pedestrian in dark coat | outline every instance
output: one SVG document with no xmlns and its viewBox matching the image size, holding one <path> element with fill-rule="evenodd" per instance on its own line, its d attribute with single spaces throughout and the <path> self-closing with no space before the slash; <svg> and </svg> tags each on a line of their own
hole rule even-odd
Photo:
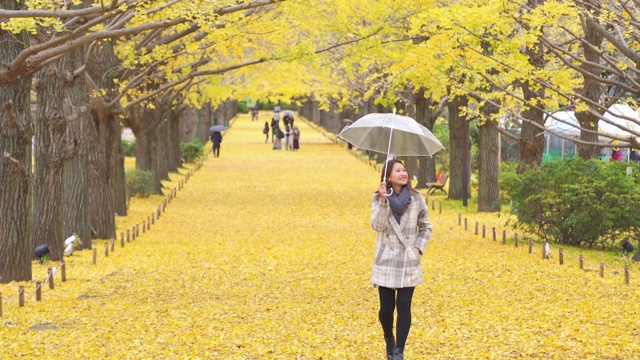
<svg viewBox="0 0 640 360">
<path fill-rule="evenodd" d="M 269 132 L 269 123 L 265 121 L 265 125 L 262 133 L 266 135 L 265 142 L 266 143 L 268 142 Z"/>
<path fill-rule="evenodd" d="M 371 210 L 371 226 L 377 233 L 377 241 L 373 266 L 372 283 L 379 291 L 380 304 L 379 319 L 383 329 L 386 345 L 387 359 L 403 360 L 403 352 L 411 324 L 411 303 L 415 287 L 423 282 L 423 278 L 420 258 L 424 253 L 431 236 L 432 226 L 428 218 L 428 208 L 422 195 L 411 187 L 411 179 L 402 162 L 395 160 L 388 160 L 386 167 L 386 183 L 384 168 L 381 177 L 381 182 L 377 191 L 373 196 Z M 394 311 L 397 311 L 396 338 L 393 333 Z M 389 189 L 393 189 L 392 193 L 388 195 Z"/>
<path fill-rule="evenodd" d="M 219 157 L 220 150 L 220 146 L 222 141 L 222 134 L 218 131 L 213 131 L 210 138 L 213 144 L 213 153 L 215 158 Z"/>
</svg>

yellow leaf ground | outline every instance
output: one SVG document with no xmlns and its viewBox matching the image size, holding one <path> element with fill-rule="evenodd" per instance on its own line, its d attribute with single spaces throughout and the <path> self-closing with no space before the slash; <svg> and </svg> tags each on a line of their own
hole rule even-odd
<svg viewBox="0 0 640 360">
<path fill-rule="evenodd" d="M 43 289 L 43 302 L 35 302 L 35 282 L 24 283 L 26 307 L 18 308 L 17 284 L 1 284 L 3 315 L 0 319 L 0 358 L 102 359 L 384 359 L 383 340 L 377 317 L 377 293 L 369 283 L 375 236 L 369 225 L 370 197 L 379 182 L 379 173 L 298 120 L 302 135 L 300 152 L 273 151 L 261 133 L 264 120 L 256 123 L 241 115 L 224 138 L 220 158 L 208 158 L 149 231 L 120 249 L 119 238 L 114 252 L 105 258 L 101 241 L 93 245 L 100 250 L 96 267 L 88 250 L 68 257 L 67 282 L 62 284 L 57 273 L 55 290 Z M 526 251 L 526 247 L 515 248 L 473 234 L 472 225 L 466 233 L 458 224 L 456 213 L 445 208 L 442 213 L 431 211 L 434 233 L 423 261 L 427 281 L 415 291 L 412 327 L 405 355 L 409 359 L 479 359 L 532 358 L 559 359 L 633 359 L 638 351 L 640 291 L 638 285 L 625 286 L 620 275 L 599 277 L 597 273 L 580 271 L 576 263 L 562 266 Z M 118 234 L 147 218 L 164 199 L 160 196 L 133 200 L 130 216 L 118 219 Z M 475 221 L 500 224 L 494 215 L 470 214 Z M 51 264 L 34 265 L 35 278 L 42 280 Z M 173 190 L 183 175 L 164 185 Z"/>
</svg>

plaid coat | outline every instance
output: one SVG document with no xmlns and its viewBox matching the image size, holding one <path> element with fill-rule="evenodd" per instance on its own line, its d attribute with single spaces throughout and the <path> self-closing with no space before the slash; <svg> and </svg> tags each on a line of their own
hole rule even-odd
<svg viewBox="0 0 640 360">
<path fill-rule="evenodd" d="M 416 246 L 423 255 L 432 233 L 432 226 L 428 219 L 428 208 L 421 194 L 413 194 L 411 203 L 402 216 L 399 224 L 394 217 L 390 209 L 389 202 L 381 203 L 378 193 L 373 195 L 371 210 L 371 227 L 378 232 L 373 268 L 372 281 L 375 288 L 379 286 L 393 288 L 414 287 L 423 282 L 422 269 L 420 265 L 420 254 L 415 250 Z"/>
</svg>

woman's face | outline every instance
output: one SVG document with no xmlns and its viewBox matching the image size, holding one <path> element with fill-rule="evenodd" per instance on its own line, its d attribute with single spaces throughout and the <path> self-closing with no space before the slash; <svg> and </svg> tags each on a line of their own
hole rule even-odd
<svg viewBox="0 0 640 360">
<path fill-rule="evenodd" d="M 401 187 L 407 184 L 409 177 L 408 173 L 402 163 L 395 163 L 391 172 L 387 180 L 395 187 Z"/>
</svg>

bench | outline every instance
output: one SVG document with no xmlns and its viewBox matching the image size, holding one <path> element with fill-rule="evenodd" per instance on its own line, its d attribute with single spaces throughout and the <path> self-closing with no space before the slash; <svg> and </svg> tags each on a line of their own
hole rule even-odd
<svg viewBox="0 0 640 360">
<path fill-rule="evenodd" d="M 444 187 L 445 186 L 449 176 L 448 174 L 441 174 L 439 182 L 432 182 L 426 183 L 426 187 L 428 190 L 427 194 L 430 195 L 434 193 L 435 191 L 439 190 L 445 193 L 445 195 L 448 195 Z"/>
</svg>

